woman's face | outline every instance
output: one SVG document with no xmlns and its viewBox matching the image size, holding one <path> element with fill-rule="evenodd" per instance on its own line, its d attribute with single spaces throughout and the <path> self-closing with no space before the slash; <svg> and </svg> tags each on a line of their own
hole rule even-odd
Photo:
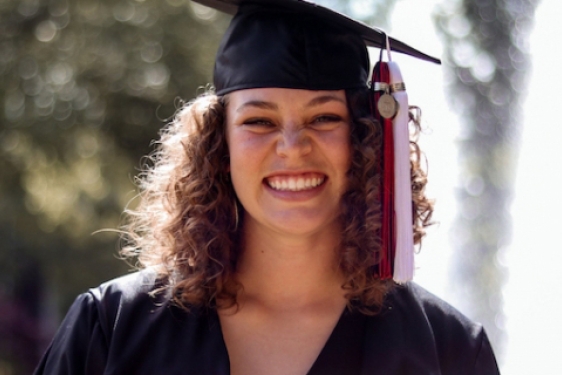
<svg viewBox="0 0 562 375">
<path fill-rule="evenodd" d="M 346 174 L 350 166 L 351 153 L 350 140 L 350 119 L 344 91 L 316 91 L 274 88 L 262 88 L 236 91 L 230 94 L 227 106 L 227 139 L 230 155 L 230 172 L 235 191 L 246 212 L 245 219 L 249 224 L 286 234 L 306 235 L 333 229 L 340 211 L 340 202 L 347 185 Z"/>
</svg>

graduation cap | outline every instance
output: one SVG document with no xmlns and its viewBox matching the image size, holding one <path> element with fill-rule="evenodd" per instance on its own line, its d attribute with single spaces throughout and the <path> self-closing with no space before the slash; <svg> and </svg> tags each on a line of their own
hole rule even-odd
<svg viewBox="0 0 562 375">
<path fill-rule="evenodd" d="M 229 27 L 224 36 L 216 57 L 214 73 L 214 85 L 218 96 L 240 89 L 266 87 L 274 87 L 321 90 L 361 88 L 366 86 L 368 80 L 369 62 L 366 45 L 385 49 L 388 44 L 393 51 L 410 55 L 423 60 L 440 63 L 439 59 L 430 56 L 386 35 L 383 31 L 352 19 L 344 15 L 308 1 L 296 0 L 193 0 L 197 2 L 234 16 Z"/>
<path fill-rule="evenodd" d="M 217 95 L 224 95 L 237 90 L 269 87 L 318 90 L 367 89 L 370 67 L 367 46 L 387 49 L 389 61 L 391 50 L 423 60 L 440 64 L 440 60 L 386 35 L 382 30 L 368 26 L 332 10 L 304 0 L 193 0 L 234 16 L 220 44 L 215 63 L 214 84 Z M 384 192 L 381 198 L 383 209 L 381 230 L 383 255 L 375 275 L 382 279 L 393 278 L 398 282 L 405 282 L 413 278 L 413 246 L 412 203 L 408 122 L 408 102 L 400 71 L 395 63 L 379 61 L 376 65 L 370 83 L 373 101 L 372 114 L 382 123 L 384 136 L 383 149 L 384 166 L 383 175 Z"/>
</svg>

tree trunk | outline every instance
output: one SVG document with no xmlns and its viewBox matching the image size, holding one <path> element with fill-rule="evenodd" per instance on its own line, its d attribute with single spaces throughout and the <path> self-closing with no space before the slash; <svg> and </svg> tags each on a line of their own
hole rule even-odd
<svg viewBox="0 0 562 375">
<path fill-rule="evenodd" d="M 461 133 L 459 148 L 460 177 L 458 195 L 458 213 L 452 236 L 455 254 L 455 274 L 453 286 L 460 307 L 474 319 L 483 322 L 501 363 L 503 346 L 505 339 L 502 288 L 508 274 L 501 261 L 502 253 L 509 247 L 511 235 L 511 216 L 509 211 L 512 199 L 522 114 L 521 107 L 527 83 L 530 58 L 527 39 L 538 0 L 465 0 L 440 4 L 436 22 L 446 44 L 445 71 L 449 75 L 451 103 L 461 118 Z"/>
</svg>

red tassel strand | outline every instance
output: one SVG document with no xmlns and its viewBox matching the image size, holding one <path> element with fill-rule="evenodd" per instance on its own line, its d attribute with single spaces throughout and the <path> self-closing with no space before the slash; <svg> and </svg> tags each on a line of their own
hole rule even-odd
<svg viewBox="0 0 562 375">
<path fill-rule="evenodd" d="M 383 126 L 383 176 L 381 196 L 382 204 L 382 225 L 381 230 L 382 250 L 382 254 L 378 268 L 377 276 L 381 279 L 389 279 L 393 277 L 394 260 L 395 250 L 395 238 L 394 195 L 394 150 L 393 127 L 392 119 L 384 118 L 378 111 L 377 104 L 381 96 L 387 93 L 387 87 L 389 87 L 390 77 L 388 66 L 386 62 L 380 61 L 374 66 L 373 76 L 371 84 L 375 91 L 374 95 L 373 112 L 378 120 Z"/>
</svg>

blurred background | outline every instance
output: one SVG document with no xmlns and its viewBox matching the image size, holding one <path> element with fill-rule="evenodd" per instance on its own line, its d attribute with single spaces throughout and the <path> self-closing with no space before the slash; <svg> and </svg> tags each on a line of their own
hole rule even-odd
<svg viewBox="0 0 562 375">
<path fill-rule="evenodd" d="M 160 128 L 172 117 L 181 103 L 204 91 L 211 78 L 214 56 L 219 40 L 228 23 L 228 17 L 186 0 L 0 0 L 0 375 L 30 374 L 76 294 L 132 269 L 118 258 L 119 236 L 115 231 L 95 231 L 119 228 L 124 209 L 136 195 L 134 179 Z M 558 73 L 556 38 L 562 35 L 562 26 L 557 18 L 562 12 L 562 5 L 552 0 L 323 0 L 323 4 L 383 29 L 412 45 L 443 59 L 442 67 L 395 54 L 391 57 L 401 64 L 411 102 L 423 108 L 424 132 L 420 138 L 429 162 L 429 193 L 437 202 L 434 225 L 417 257 L 416 281 L 486 326 L 504 374 L 562 374 L 562 366 L 556 358 L 562 351 L 562 323 L 556 312 L 562 304 L 562 285 L 557 267 L 562 261 L 557 237 L 562 209 L 558 193 L 560 168 L 555 160 L 562 131 L 556 122 L 556 90 L 562 83 L 562 74 Z"/>
</svg>

